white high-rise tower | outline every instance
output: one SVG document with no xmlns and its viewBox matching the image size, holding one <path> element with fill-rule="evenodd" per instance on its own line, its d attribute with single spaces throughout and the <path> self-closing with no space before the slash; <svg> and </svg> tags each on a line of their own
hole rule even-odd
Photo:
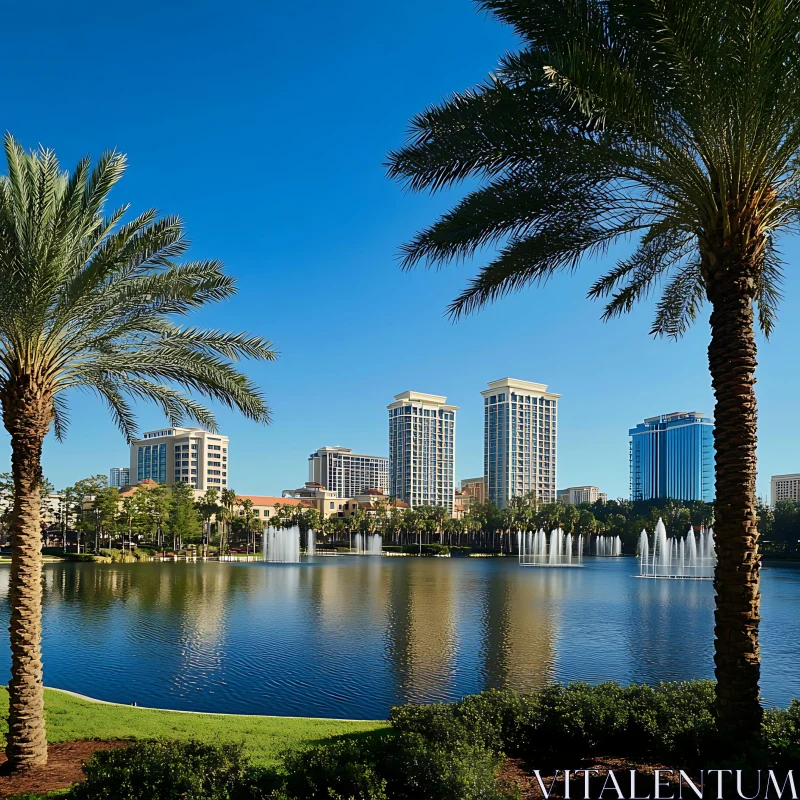
<svg viewBox="0 0 800 800">
<path fill-rule="evenodd" d="M 556 502 L 557 439 L 557 415 L 559 395 L 547 391 L 547 385 L 509 378 L 489 382 L 487 390 L 483 391 L 485 419 L 484 452 L 484 475 L 489 500 L 501 507 L 507 507 L 511 498 L 532 492 L 544 503 Z"/>
<path fill-rule="evenodd" d="M 455 450 L 456 406 L 447 405 L 446 397 L 410 391 L 395 395 L 395 401 L 387 406 L 389 414 L 389 493 L 413 507 L 421 505 L 444 506 L 452 515 L 455 489 Z"/>
</svg>

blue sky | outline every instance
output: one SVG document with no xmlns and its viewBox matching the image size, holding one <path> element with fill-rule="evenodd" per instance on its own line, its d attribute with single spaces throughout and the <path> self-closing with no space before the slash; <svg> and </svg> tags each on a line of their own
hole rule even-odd
<svg viewBox="0 0 800 800">
<path fill-rule="evenodd" d="M 231 485 L 240 492 L 268 494 L 303 484 L 308 454 L 321 445 L 343 445 L 366 453 L 388 453 L 386 404 L 404 389 L 443 394 L 460 407 L 457 428 L 457 479 L 482 474 L 482 390 L 488 381 L 507 376 L 542 382 L 561 394 L 559 486 L 594 483 L 613 496 L 628 495 L 628 428 L 644 417 L 677 410 L 714 410 L 706 363 L 707 319 L 678 344 L 648 338 L 651 306 L 611 325 L 599 322 L 600 308 L 585 299 L 585 291 L 604 264 L 588 262 L 577 276 L 559 278 L 543 289 L 527 291 L 454 326 L 441 314 L 475 266 L 402 274 L 396 261 L 397 246 L 446 208 L 456 195 L 410 196 L 385 179 L 382 164 L 387 150 L 400 144 L 410 116 L 446 95 L 479 82 L 513 41 L 510 31 L 476 12 L 471 0 L 407 0 L 285 3 L 205 2 L 41 2 L 34 9 L 13 3 L 6 11 L 2 41 L 8 73 L 0 106 L 0 124 L 28 146 L 52 146 L 67 167 L 83 155 L 114 147 L 128 154 L 131 167 L 114 195 L 137 211 L 151 206 L 183 216 L 193 245 L 191 256 L 221 258 L 239 282 L 238 297 L 195 316 L 192 322 L 264 334 L 277 344 L 280 362 L 246 367 L 271 400 L 275 424 L 262 428 L 221 410 L 219 427 L 231 437 Z M 770 343 L 761 345 L 758 388 L 760 405 L 759 491 L 766 494 L 771 473 L 800 471 L 797 426 L 799 303 L 795 242 L 783 246 L 789 264 L 780 327 Z M 98 401 L 81 394 L 71 398 L 72 426 L 66 444 L 47 440 L 44 471 L 57 487 L 127 461 L 127 448 Z M 149 407 L 141 408 L 141 429 L 161 427 L 163 419 Z"/>
</svg>

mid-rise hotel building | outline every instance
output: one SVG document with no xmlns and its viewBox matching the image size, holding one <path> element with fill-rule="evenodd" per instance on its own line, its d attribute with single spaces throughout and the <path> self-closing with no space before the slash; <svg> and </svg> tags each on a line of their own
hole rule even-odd
<svg viewBox="0 0 800 800">
<path fill-rule="evenodd" d="M 486 490 L 490 501 L 501 507 L 507 507 L 511 498 L 533 492 L 538 499 L 545 503 L 556 502 L 558 395 L 547 391 L 547 385 L 509 378 L 489 382 L 487 389 L 481 393 L 484 399 L 484 465 Z"/>
<path fill-rule="evenodd" d="M 162 430 L 146 432 L 140 440 L 135 440 L 130 446 L 130 483 L 134 485 L 148 479 L 169 486 L 179 483 L 185 483 L 199 491 L 205 491 L 209 488 L 228 489 L 228 462 L 229 440 L 227 436 L 212 433 L 196 427 L 170 427 Z"/>
<path fill-rule="evenodd" d="M 774 507 L 777 502 L 785 500 L 800 502 L 800 474 L 785 474 L 771 476 L 771 505 Z"/>
<path fill-rule="evenodd" d="M 448 405 L 444 396 L 408 391 L 395 396 L 395 401 L 387 406 L 389 417 L 389 494 L 405 502 L 412 507 L 423 505 L 443 506 L 452 516 L 455 490 L 455 452 L 456 406 Z"/>
<path fill-rule="evenodd" d="M 631 499 L 635 501 L 661 499 L 714 501 L 714 470 L 713 421 L 700 412 L 677 412 L 648 418 L 629 431 L 630 439 L 630 469 Z"/>
<path fill-rule="evenodd" d="M 377 489 L 389 494 L 389 458 L 356 454 L 348 448 L 340 447 L 324 447 L 309 455 L 309 482 L 318 484 L 325 489 L 334 491 L 337 498 L 351 498 L 373 489 Z"/>
</svg>

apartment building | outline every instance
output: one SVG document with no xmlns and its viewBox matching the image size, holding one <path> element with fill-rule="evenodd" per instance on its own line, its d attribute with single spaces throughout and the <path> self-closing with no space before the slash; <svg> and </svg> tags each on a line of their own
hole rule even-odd
<svg viewBox="0 0 800 800">
<path fill-rule="evenodd" d="M 484 477 L 488 499 L 500 507 L 508 507 L 511 498 L 531 493 L 542 502 L 556 502 L 558 402 L 561 395 L 547 391 L 547 385 L 510 378 L 504 378 L 489 383 L 487 389 L 481 392 L 484 402 Z"/>
<path fill-rule="evenodd" d="M 422 505 L 443 506 L 452 516 L 455 490 L 455 452 L 456 406 L 448 405 L 446 397 L 418 392 L 407 391 L 395 396 L 395 401 L 387 406 L 389 417 L 389 494 L 405 502 L 411 507 Z"/>
<path fill-rule="evenodd" d="M 228 488 L 229 450 L 229 440 L 227 436 L 212 433 L 196 427 L 171 427 L 160 430 L 145 432 L 142 438 L 133 442 L 130 448 L 130 484 L 134 485 L 149 480 L 170 486 L 176 483 L 185 483 L 200 492 L 213 488 L 220 490 Z"/>
<path fill-rule="evenodd" d="M 315 483 L 335 492 L 337 498 L 348 498 L 372 489 L 376 489 L 388 493 L 389 487 L 389 461 L 388 457 L 371 456 L 353 453 L 350 448 L 338 447 L 322 447 L 309 456 L 309 482 Z"/>
</svg>

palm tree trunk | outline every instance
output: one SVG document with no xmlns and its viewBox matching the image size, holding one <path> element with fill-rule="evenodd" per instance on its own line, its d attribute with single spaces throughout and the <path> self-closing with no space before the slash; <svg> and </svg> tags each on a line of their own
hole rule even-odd
<svg viewBox="0 0 800 800">
<path fill-rule="evenodd" d="M 726 276 L 715 283 L 707 280 L 708 294 L 712 304 L 709 364 L 716 401 L 715 410 L 716 489 L 715 522 L 717 561 L 714 582 L 716 593 L 715 626 L 716 708 L 720 729 L 729 735 L 746 736 L 759 732 L 763 713 L 759 700 L 760 659 L 758 636 L 760 617 L 760 562 L 755 494 L 756 472 L 757 417 L 755 391 L 756 346 L 753 327 L 754 280 L 751 272 L 743 266 L 729 264 Z"/>
<path fill-rule="evenodd" d="M 5 425 L 11 431 L 12 465 L 15 493 L 10 525 L 12 553 L 10 580 L 11 617 L 9 626 L 11 646 L 11 678 L 8 686 L 9 698 L 9 714 L 6 753 L 10 766 L 14 769 L 29 768 L 46 764 L 47 756 L 41 650 L 42 588 L 42 537 L 40 519 L 41 452 L 45 431 L 37 422 L 30 424 L 20 414 L 13 425 Z"/>
</svg>

